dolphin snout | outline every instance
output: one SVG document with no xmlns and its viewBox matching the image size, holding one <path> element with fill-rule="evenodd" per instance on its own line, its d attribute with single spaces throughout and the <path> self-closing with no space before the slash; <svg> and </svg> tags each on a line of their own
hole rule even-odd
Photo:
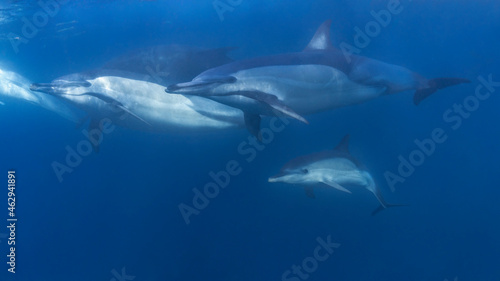
<svg viewBox="0 0 500 281">
<path fill-rule="evenodd" d="M 235 77 L 229 76 L 227 77 L 212 77 L 200 79 L 196 78 L 195 80 L 189 82 L 174 84 L 167 87 L 165 91 L 168 93 L 175 93 L 189 95 L 208 95 L 208 93 L 216 87 L 222 84 L 234 83 L 238 80 Z"/>
</svg>

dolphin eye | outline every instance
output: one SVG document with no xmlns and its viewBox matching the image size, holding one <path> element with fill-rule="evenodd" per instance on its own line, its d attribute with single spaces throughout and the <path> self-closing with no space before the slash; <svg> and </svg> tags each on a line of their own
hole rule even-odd
<svg viewBox="0 0 500 281">
<path fill-rule="evenodd" d="M 304 174 L 308 174 L 309 172 L 309 170 L 307 169 L 302 169 L 302 171 Z"/>
</svg>

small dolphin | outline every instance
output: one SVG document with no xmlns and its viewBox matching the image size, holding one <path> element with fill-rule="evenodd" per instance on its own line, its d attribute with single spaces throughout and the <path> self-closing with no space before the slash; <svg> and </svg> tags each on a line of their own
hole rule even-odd
<svg viewBox="0 0 500 281">
<path fill-rule="evenodd" d="M 196 77 L 190 82 L 171 85 L 166 89 L 168 93 L 203 96 L 227 105 L 241 109 L 245 114 L 246 125 L 251 133 L 256 134 L 260 129 L 260 115 L 282 115 L 306 122 L 302 116 L 327 110 L 361 103 L 384 95 L 397 93 L 409 90 L 415 90 L 414 103 L 418 104 L 424 99 L 439 89 L 470 81 L 462 78 L 439 78 L 429 80 L 405 68 L 360 56 L 352 55 L 349 61 L 342 51 L 332 46 L 330 38 L 330 19 L 321 25 L 308 45 L 302 52 L 282 54 L 237 61 L 205 71 Z"/>
<path fill-rule="evenodd" d="M 268 182 L 283 182 L 293 184 L 300 184 L 306 186 L 306 191 L 307 197 L 315 198 L 312 188 L 315 186 L 326 186 L 334 188 L 344 192 L 351 193 L 348 188 L 355 188 L 362 187 L 373 193 L 381 205 L 371 214 L 374 215 L 383 210 L 390 207 L 401 206 L 387 203 L 382 196 L 381 192 L 375 183 L 370 173 L 364 169 L 360 163 L 351 155 L 348 149 L 349 135 L 346 135 L 341 141 L 333 150 L 325 151 L 295 158 L 284 165 L 279 174 L 269 178 Z"/>
<path fill-rule="evenodd" d="M 45 93 L 47 97 L 63 100 L 87 113 L 87 118 L 81 119 L 79 126 L 90 119 L 89 130 L 95 128 L 103 118 L 109 118 L 114 124 L 131 129 L 137 130 L 180 134 L 191 133 L 196 134 L 220 130 L 244 127 L 243 116 L 240 110 L 200 97 L 186 97 L 182 95 L 165 95 L 164 90 L 166 85 L 178 82 L 184 79 L 191 79 L 199 72 L 231 61 L 226 54 L 232 48 L 208 49 L 179 45 L 165 45 L 139 49 L 111 60 L 98 69 L 64 76 L 56 79 L 49 83 L 33 83 L 30 88 L 32 91 Z"/>
</svg>

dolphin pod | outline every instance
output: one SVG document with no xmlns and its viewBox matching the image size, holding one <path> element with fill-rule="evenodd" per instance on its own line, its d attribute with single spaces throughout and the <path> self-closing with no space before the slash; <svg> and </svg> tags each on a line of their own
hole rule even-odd
<svg viewBox="0 0 500 281">
<path fill-rule="evenodd" d="M 108 118 L 118 125 L 131 129 L 171 133 L 213 131 L 246 127 L 253 136 L 260 140 L 260 124 L 262 116 L 276 116 L 292 118 L 308 124 L 304 116 L 341 107 L 362 103 L 381 96 L 408 91 L 414 91 L 413 101 L 417 105 L 438 90 L 470 81 L 462 78 L 444 78 L 428 79 L 405 68 L 361 56 L 350 55 L 349 62 L 342 52 L 333 46 L 330 39 L 330 21 L 326 21 L 319 28 L 304 51 L 233 61 L 225 55 L 231 48 L 207 49 L 178 45 L 157 46 L 134 51 L 105 63 L 101 68 L 60 77 L 48 83 L 34 83 L 28 88 L 25 80 L 14 83 L 25 100 L 35 102 L 75 121 L 75 108 L 88 116 L 90 129 L 97 124 L 99 119 Z M 373 214 L 390 207 L 398 206 L 386 202 L 371 175 L 348 151 L 348 136 L 346 136 L 334 150 L 299 157 L 287 163 L 278 175 L 269 178 L 269 182 L 279 182 L 304 185 L 308 196 L 314 198 L 313 187 L 324 186 L 350 193 L 350 189 L 362 187 L 374 194 L 380 204 Z M 8 92 L 0 81 L 0 94 L 9 96 Z"/>
</svg>

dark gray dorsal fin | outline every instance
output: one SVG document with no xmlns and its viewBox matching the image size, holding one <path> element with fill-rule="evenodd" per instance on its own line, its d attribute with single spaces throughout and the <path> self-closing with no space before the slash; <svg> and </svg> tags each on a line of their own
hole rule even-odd
<svg viewBox="0 0 500 281">
<path fill-rule="evenodd" d="M 348 134 L 344 136 L 340 142 L 334 149 L 334 151 L 342 152 L 345 153 L 350 154 L 349 151 L 348 147 L 349 145 L 349 141 L 350 135 Z"/>
<path fill-rule="evenodd" d="M 332 44 L 330 36 L 330 32 L 331 20 L 326 20 L 317 30 L 315 34 L 307 46 L 304 50 L 305 51 L 320 50 L 325 50 L 332 49 L 334 48 Z"/>
<path fill-rule="evenodd" d="M 303 117 L 290 108 L 285 104 L 281 101 L 274 95 L 258 91 L 238 91 L 237 94 L 256 100 L 263 103 L 279 113 L 284 115 L 298 120 L 306 124 L 310 123 Z"/>
</svg>

